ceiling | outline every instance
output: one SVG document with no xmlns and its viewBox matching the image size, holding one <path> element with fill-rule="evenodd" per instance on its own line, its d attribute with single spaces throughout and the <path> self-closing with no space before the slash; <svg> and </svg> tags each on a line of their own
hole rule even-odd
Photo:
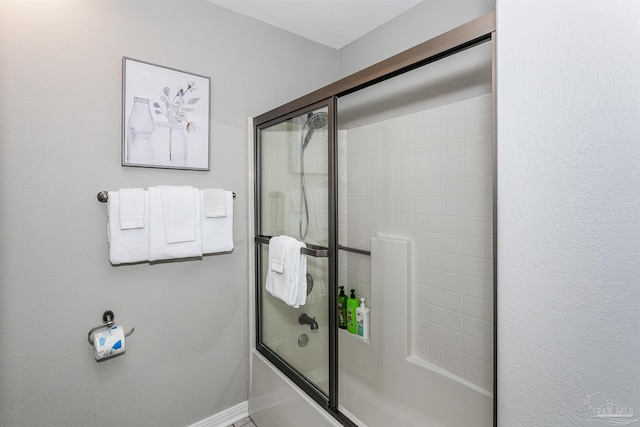
<svg viewBox="0 0 640 427">
<path fill-rule="evenodd" d="M 418 4 L 424 0 L 206 0 L 212 3 L 225 8 L 270 24 L 335 49 L 339 49 Z"/>
</svg>

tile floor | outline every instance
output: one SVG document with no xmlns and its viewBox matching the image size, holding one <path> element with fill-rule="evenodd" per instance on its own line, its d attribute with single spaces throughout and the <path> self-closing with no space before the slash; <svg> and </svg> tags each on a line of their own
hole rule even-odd
<svg viewBox="0 0 640 427">
<path fill-rule="evenodd" d="M 252 421 L 250 417 L 246 417 L 241 420 L 227 427 L 257 427 L 255 423 Z"/>
</svg>

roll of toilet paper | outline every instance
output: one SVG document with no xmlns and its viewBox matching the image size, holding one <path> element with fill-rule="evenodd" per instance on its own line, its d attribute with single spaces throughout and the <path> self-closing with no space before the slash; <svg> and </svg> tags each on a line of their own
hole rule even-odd
<svg viewBox="0 0 640 427">
<path fill-rule="evenodd" d="M 121 354 L 125 352 L 125 334 L 123 328 L 120 326 L 113 326 L 105 330 L 93 334 L 94 350 L 96 360 L 101 360 Z"/>
</svg>

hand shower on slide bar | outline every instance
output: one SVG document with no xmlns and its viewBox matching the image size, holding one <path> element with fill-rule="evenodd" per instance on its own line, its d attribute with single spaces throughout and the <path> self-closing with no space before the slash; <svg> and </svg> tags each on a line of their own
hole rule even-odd
<svg viewBox="0 0 640 427">
<path fill-rule="evenodd" d="M 304 153 L 306 148 L 310 141 L 315 129 L 318 129 L 326 127 L 328 122 L 328 113 L 324 112 L 319 112 L 317 113 L 309 113 L 306 121 L 303 126 L 301 134 L 300 162 L 301 172 L 301 193 L 300 202 L 299 225 L 299 231 L 301 239 L 305 239 L 308 233 L 309 227 L 309 215 L 306 189 L 304 165 Z M 308 129 L 306 133 L 305 135 L 305 129 Z M 303 224 L 303 218 L 304 220 L 304 227 Z"/>
</svg>

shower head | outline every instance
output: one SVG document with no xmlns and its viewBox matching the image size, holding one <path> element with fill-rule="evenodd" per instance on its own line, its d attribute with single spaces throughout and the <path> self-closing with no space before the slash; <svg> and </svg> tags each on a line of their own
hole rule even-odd
<svg viewBox="0 0 640 427">
<path fill-rule="evenodd" d="M 328 113 L 324 112 L 320 112 L 318 113 L 310 113 L 308 114 L 306 122 L 304 123 L 304 127 L 309 127 L 313 129 L 318 129 L 327 126 L 328 120 Z"/>
<path fill-rule="evenodd" d="M 315 129 L 318 129 L 326 127 L 328 123 L 328 113 L 324 112 L 320 112 L 318 113 L 309 113 L 305 122 L 303 126 L 303 139 L 302 146 L 304 150 L 307 146 Z M 309 128 L 305 136 L 304 132 L 304 128 Z"/>
</svg>

